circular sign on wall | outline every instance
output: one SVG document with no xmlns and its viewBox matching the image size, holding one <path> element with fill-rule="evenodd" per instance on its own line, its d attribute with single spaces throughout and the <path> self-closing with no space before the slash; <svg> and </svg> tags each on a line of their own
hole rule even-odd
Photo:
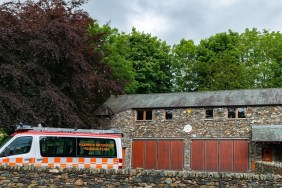
<svg viewBox="0 0 282 188">
<path fill-rule="evenodd" d="M 191 132 L 192 130 L 192 126 L 188 124 L 184 126 L 183 131 L 187 133 Z"/>
</svg>

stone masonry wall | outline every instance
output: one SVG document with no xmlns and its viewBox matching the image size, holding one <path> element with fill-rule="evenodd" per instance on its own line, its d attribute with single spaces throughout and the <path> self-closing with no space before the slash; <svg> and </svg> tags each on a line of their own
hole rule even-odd
<svg viewBox="0 0 282 188">
<path fill-rule="evenodd" d="M 256 161 L 255 166 L 255 170 L 253 171 L 257 174 L 272 174 L 276 175 L 274 174 L 282 175 L 282 163 L 280 162 L 270 162 Z"/>
<path fill-rule="evenodd" d="M 75 168 L 67 169 L 56 169 L 42 168 L 31 166 L 16 167 L 0 166 L 0 187 L 48 188 L 57 188 L 61 187 L 65 188 L 69 187 L 78 188 L 95 188 L 99 187 L 108 188 L 139 188 L 143 187 L 150 188 L 154 187 L 165 188 L 175 187 L 206 188 L 223 188 L 227 187 L 238 188 L 246 188 L 251 187 L 256 188 L 273 187 L 282 188 L 282 177 L 279 175 L 273 175 L 269 174 L 265 175 L 241 174 L 231 173 L 199 173 L 180 171 L 165 171 L 145 170 L 139 169 L 135 170 L 125 169 L 122 170 L 86 169 L 79 170 Z"/>
<path fill-rule="evenodd" d="M 123 147 L 126 147 L 125 167 L 131 167 L 131 147 L 132 139 L 141 138 L 180 138 L 184 139 L 185 147 L 185 161 L 184 168 L 189 171 L 190 167 L 190 149 L 191 139 L 196 138 L 247 138 L 251 140 L 251 125 L 269 125 L 282 124 L 282 106 L 268 106 L 256 107 L 250 106 L 252 107 L 247 107 L 246 118 L 242 119 L 227 119 L 227 107 L 220 107 L 214 108 L 214 118 L 210 120 L 205 119 L 205 108 L 184 108 L 172 109 L 173 113 L 173 117 L 172 120 L 165 120 L 165 109 L 153 109 L 153 121 L 135 121 L 135 110 L 128 110 L 114 115 L 109 126 L 121 129 L 125 134 L 123 141 Z M 186 133 L 182 130 L 186 124 L 192 125 L 192 130 L 190 133 Z M 249 161 L 251 161 L 254 157 L 253 147 L 250 147 Z"/>
</svg>

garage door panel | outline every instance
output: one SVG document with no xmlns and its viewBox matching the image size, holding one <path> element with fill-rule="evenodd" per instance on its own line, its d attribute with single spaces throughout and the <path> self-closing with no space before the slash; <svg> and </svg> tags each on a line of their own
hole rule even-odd
<svg viewBox="0 0 282 188">
<path fill-rule="evenodd" d="M 182 170 L 184 163 L 184 145 L 183 140 L 160 139 L 144 140 L 138 139 L 133 141 L 132 146 L 132 168 L 138 168 L 138 167 L 146 169 L 157 169 L 178 170 Z"/>
<path fill-rule="evenodd" d="M 244 140 L 235 140 L 234 143 L 234 171 L 239 172 L 246 172 L 248 168 L 248 141 Z"/>
<path fill-rule="evenodd" d="M 221 140 L 220 143 L 219 159 L 220 159 L 219 167 L 219 171 L 228 172 L 232 172 L 233 170 L 233 140 Z"/>
<path fill-rule="evenodd" d="M 205 170 L 208 171 L 218 171 L 218 141 L 216 140 L 207 140 L 209 141 L 205 141 Z"/>
<path fill-rule="evenodd" d="M 145 143 L 145 168 L 148 169 L 157 169 L 157 142 L 156 140 L 148 141 L 148 139 Z"/>
<path fill-rule="evenodd" d="M 183 141 L 171 141 L 171 169 L 174 170 L 182 170 L 183 168 L 183 163 L 184 149 L 184 145 Z"/>
<path fill-rule="evenodd" d="M 170 153 L 171 153 L 170 149 L 170 145 L 171 141 L 167 141 L 161 140 L 158 143 L 158 169 L 170 169 Z"/>
<path fill-rule="evenodd" d="M 205 141 L 203 140 L 194 140 L 192 141 L 191 150 L 191 166 L 192 170 L 201 171 L 205 170 L 204 169 L 204 149 Z"/>
<path fill-rule="evenodd" d="M 225 139 L 224 140 L 218 139 L 213 140 L 211 139 L 203 139 L 201 140 L 192 140 L 191 149 L 191 166 L 192 170 L 201 171 L 210 171 L 233 172 L 247 172 L 248 168 L 248 154 L 249 156 L 248 142 L 247 140 Z"/>
<path fill-rule="evenodd" d="M 134 142 L 133 140 L 132 147 L 132 164 L 133 168 L 144 168 L 144 141 L 142 140 L 135 140 Z"/>
</svg>

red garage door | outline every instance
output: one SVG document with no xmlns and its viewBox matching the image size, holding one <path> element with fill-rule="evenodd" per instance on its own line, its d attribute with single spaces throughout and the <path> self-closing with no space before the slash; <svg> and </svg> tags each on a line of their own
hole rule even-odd
<svg viewBox="0 0 282 188">
<path fill-rule="evenodd" d="M 219 171 L 223 171 L 232 172 L 233 170 L 233 160 L 230 159 L 233 159 L 233 149 L 230 148 L 233 148 L 233 140 L 221 140 L 220 143 L 220 148 L 219 152 L 220 160 L 219 167 Z"/>
<path fill-rule="evenodd" d="M 204 158 L 205 142 L 202 140 L 194 140 L 193 142 L 192 140 L 191 151 L 191 167 L 193 170 L 200 171 L 204 171 Z"/>
<path fill-rule="evenodd" d="M 171 140 L 156 139 L 152 140 L 134 140 L 132 146 L 132 168 L 157 169 L 180 170 L 184 169 L 183 168 L 184 149 L 184 145 L 183 140 Z"/>
<path fill-rule="evenodd" d="M 248 151 L 249 153 L 248 144 L 248 140 L 212 140 L 202 139 L 200 140 L 192 140 L 191 151 L 191 169 L 198 171 L 210 171 L 233 172 L 247 172 L 248 168 Z"/>
</svg>

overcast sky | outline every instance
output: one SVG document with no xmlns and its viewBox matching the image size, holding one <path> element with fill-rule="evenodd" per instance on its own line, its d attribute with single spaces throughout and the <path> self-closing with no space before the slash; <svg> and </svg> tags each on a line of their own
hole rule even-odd
<svg viewBox="0 0 282 188">
<path fill-rule="evenodd" d="M 139 31 L 143 31 L 146 33 L 150 33 L 160 39 L 165 41 L 169 44 L 177 44 L 182 38 L 187 39 L 191 39 L 198 43 L 202 39 L 207 38 L 217 33 L 229 31 L 228 29 L 241 33 L 247 28 L 267 29 L 271 31 L 282 31 L 282 0 L 88 0 L 90 1 L 82 8 L 90 13 L 91 17 L 97 20 L 100 24 L 104 24 L 110 21 L 110 26 L 115 27 L 124 32 L 129 33 L 134 26 Z"/>
<path fill-rule="evenodd" d="M 182 38 L 187 39 L 191 39 L 197 43 L 202 39 L 207 38 L 217 33 L 229 31 L 228 29 L 241 33 L 247 28 L 267 29 L 271 31 L 282 31 L 282 0 L 90 0 L 87 4 L 82 7 L 87 12 L 102 25 L 110 21 L 110 26 L 114 27 L 129 34 L 133 26 L 139 31 L 143 31 L 149 33 L 170 44 L 177 44 Z M 1 3 L 7 0 L 0 0 Z"/>
</svg>

